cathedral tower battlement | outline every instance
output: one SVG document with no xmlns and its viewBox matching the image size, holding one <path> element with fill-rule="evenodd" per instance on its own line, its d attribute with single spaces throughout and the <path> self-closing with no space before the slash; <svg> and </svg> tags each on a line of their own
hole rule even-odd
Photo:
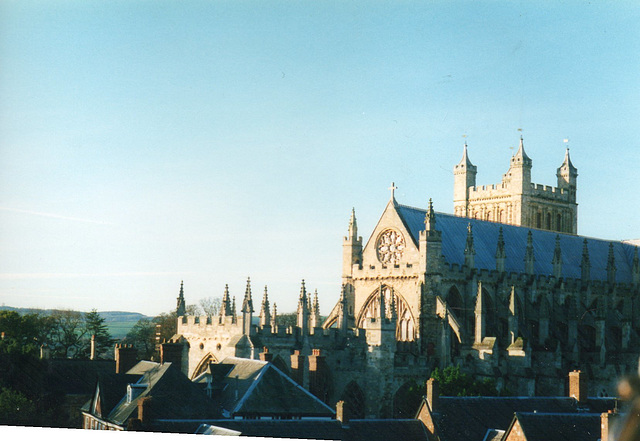
<svg viewBox="0 0 640 441">
<path fill-rule="evenodd" d="M 563 162 L 557 170 L 557 187 L 531 183 L 532 161 L 525 152 L 523 140 L 521 136 L 518 152 L 510 159 L 510 169 L 503 175 L 501 184 L 476 186 L 477 167 L 471 163 L 465 142 L 461 161 L 454 168 L 454 215 L 459 216 L 565 233 L 577 234 L 577 209 L 576 194 L 578 174 L 570 159 L 568 147 Z"/>
</svg>

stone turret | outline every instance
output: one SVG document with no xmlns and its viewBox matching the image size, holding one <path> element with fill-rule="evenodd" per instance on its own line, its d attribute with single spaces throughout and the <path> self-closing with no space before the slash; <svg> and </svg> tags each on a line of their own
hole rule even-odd
<svg viewBox="0 0 640 441">
<path fill-rule="evenodd" d="M 521 137 L 518 150 L 515 155 L 511 158 L 510 167 L 505 177 L 505 181 L 508 182 L 510 188 L 517 194 L 521 194 L 528 193 L 531 186 L 531 177 L 532 161 L 525 152 L 522 135 Z"/>
<path fill-rule="evenodd" d="M 343 277 L 351 277 L 353 265 L 362 265 L 362 237 L 358 236 L 357 223 L 355 213 L 355 209 L 352 210 L 348 228 L 348 234 L 344 237 L 343 244 Z"/>
<path fill-rule="evenodd" d="M 509 310 L 508 323 L 510 338 L 510 343 L 513 344 L 518 336 L 519 322 L 518 317 L 519 313 L 518 308 L 518 302 L 516 296 L 515 287 L 511 286 L 511 292 L 509 298 Z"/>
<path fill-rule="evenodd" d="M 300 330 L 302 336 L 307 335 L 309 330 L 309 318 L 310 314 L 309 307 L 309 303 L 304 280 L 302 280 L 298 305 L 297 312 L 297 320 L 296 325 Z"/>
<path fill-rule="evenodd" d="M 482 286 L 482 282 L 478 282 L 478 287 L 477 291 L 476 302 L 474 311 L 475 319 L 475 332 L 474 343 L 478 344 L 482 343 L 485 336 L 486 328 L 486 314 L 484 310 L 483 291 Z"/>
<path fill-rule="evenodd" d="M 236 300 L 235 296 L 232 297 L 231 312 L 232 322 L 235 323 L 237 322 L 237 315 L 236 304 Z"/>
<path fill-rule="evenodd" d="M 176 313 L 178 317 L 186 315 L 186 303 L 184 298 L 184 294 L 183 281 L 181 281 L 181 283 L 179 295 L 177 299 L 177 304 Z"/>
<path fill-rule="evenodd" d="M 396 322 L 398 317 L 397 314 L 397 307 L 395 299 L 396 295 L 395 294 L 393 288 L 391 289 L 390 310 L 389 315 L 390 319 L 392 322 Z"/>
<path fill-rule="evenodd" d="M 427 274 L 440 274 L 442 271 L 442 232 L 436 229 L 436 216 L 431 198 L 429 203 L 424 222 L 426 228 L 419 233 L 419 241 L 420 265 L 425 269 Z"/>
<path fill-rule="evenodd" d="M 314 296 L 313 301 L 311 306 L 310 317 L 310 328 L 316 328 L 321 327 L 320 316 L 320 311 L 317 288 L 314 292 Z"/>
<path fill-rule="evenodd" d="M 277 325 L 277 305 L 274 301 L 273 307 L 273 311 L 271 315 L 271 326 L 274 331 L 275 332 Z"/>
<path fill-rule="evenodd" d="M 247 279 L 247 284 L 243 301 L 242 311 L 243 315 L 243 335 L 250 335 L 252 330 L 252 315 L 254 311 L 251 293 L 250 278 Z"/>
<path fill-rule="evenodd" d="M 229 294 L 228 283 L 225 288 L 222 300 L 219 314 L 222 320 L 226 317 L 232 317 L 233 314 L 232 309 L 231 300 Z"/>
<path fill-rule="evenodd" d="M 339 309 L 337 322 L 337 326 L 342 336 L 346 335 L 348 328 L 348 302 L 345 293 L 345 287 L 346 286 L 342 285 L 341 293 L 339 303 Z"/>
<path fill-rule="evenodd" d="M 535 255 L 534 257 L 533 240 L 532 233 L 533 232 L 529 231 L 527 237 L 527 244 L 526 244 L 524 261 L 525 267 L 525 273 L 529 275 L 533 275 L 534 273 Z"/>
<path fill-rule="evenodd" d="M 469 268 L 475 268 L 475 252 L 473 235 L 471 222 L 469 223 L 467 228 L 468 234 L 467 232 L 466 245 L 464 251 L 464 264 Z"/>
<path fill-rule="evenodd" d="M 570 160 L 569 149 L 567 146 L 563 163 L 557 170 L 557 182 L 558 188 L 564 189 L 568 191 L 570 195 L 570 201 L 575 203 L 576 199 L 577 177 L 578 177 L 577 168 L 575 168 Z"/>
<path fill-rule="evenodd" d="M 435 212 L 433 208 L 433 203 L 430 197 L 427 211 L 425 217 L 425 230 L 428 236 L 435 238 L 441 238 L 441 232 L 436 229 L 436 219 Z"/>
<path fill-rule="evenodd" d="M 469 188 L 476 186 L 477 167 L 470 162 L 468 155 L 466 141 L 463 148 L 463 155 L 461 160 L 458 164 L 454 166 L 454 211 L 457 216 L 469 216 L 468 210 Z"/>
<path fill-rule="evenodd" d="M 558 187 L 536 184 L 531 181 L 532 160 L 526 153 L 522 136 L 520 136 L 519 146 L 516 153 L 511 157 L 508 171 L 503 175 L 501 183 L 497 184 L 480 186 L 476 184 L 476 167 L 469 162 L 465 145 L 462 161 L 454 167 L 454 215 L 566 233 L 577 234 L 577 205 L 576 200 L 577 170 L 572 164 L 567 150 L 563 164 L 557 170 Z"/>
<path fill-rule="evenodd" d="M 271 317 L 270 306 L 268 298 L 268 293 L 267 286 L 265 286 L 263 298 L 261 306 L 260 315 L 260 326 L 264 328 L 265 327 L 271 327 Z"/>
</svg>

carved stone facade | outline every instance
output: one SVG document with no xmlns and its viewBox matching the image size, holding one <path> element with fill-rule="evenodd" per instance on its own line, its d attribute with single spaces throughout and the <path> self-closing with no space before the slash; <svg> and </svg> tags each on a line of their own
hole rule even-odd
<svg viewBox="0 0 640 441">
<path fill-rule="evenodd" d="M 568 148 L 563 163 L 557 170 L 557 187 L 535 184 L 531 182 L 532 161 L 525 152 L 522 137 L 518 151 L 511 159 L 509 170 L 503 176 L 501 183 L 488 186 L 476 186 L 477 167 L 470 162 L 465 144 L 462 160 L 454 168 L 454 215 L 565 233 L 577 234 L 577 209 L 576 196 L 578 172 L 571 162 Z"/>
<path fill-rule="evenodd" d="M 402 396 L 414 382 L 423 383 L 434 368 L 455 365 L 478 378 L 495 378 L 499 387 L 519 395 L 565 396 L 567 373 L 577 368 L 590 375 L 588 395 L 614 394 L 618 376 L 637 367 L 637 348 L 640 343 L 640 265 L 637 247 L 629 243 L 576 237 L 574 216 L 570 232 L 555 232 L 466 217 L 469 206 L 456 205 L 457 216 L 435 212 L 430 201 L 426 210 L 400 205 L 393 194 L 365 245 L 359 235 L 354 211 L 343 244 L 342 290 L 338 301 L 324 323 L 320 326 L 318 297 L 309 295 L 303 282 L 299 296 L 296 326 L 286 329 L 278 325 L 277 312 L 270 304 L 265 288 L 259 319 L 254 322 L 251 286 L 248 281 L 241 315 L 235 313 L 235 302 L 225 290 L 220 317 L 179 317 L 178 333 L 186 343 L 184 370 L 193 379 L 209 365 L 228 356 L 255 358 L 266 356 L 332 407 L 340 400 L 357 403 L 354 412 L 360 416 L 409 416 L 401 410 Z M 543 203 L 568 209 L 575 217 L 575 170 L 566 154 L 564 166 L 569 172 L 569 187 L 548 192 L 558 199 L 537 197 L 533 187 L 511 200 L 520 204 L 504 222 L 520 223 Z M 512 160 L 511 180 L 518 161 L 531 164 L 522 146 Z M 466 148 L 462 163 L 467 171 L 476 171 L 467 159 Z M 466 190 L 476 192 L 471 184 Z"/>
</svg>

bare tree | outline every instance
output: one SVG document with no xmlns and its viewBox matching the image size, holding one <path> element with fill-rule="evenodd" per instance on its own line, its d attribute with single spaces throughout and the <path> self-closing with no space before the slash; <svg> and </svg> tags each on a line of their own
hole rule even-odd
<svg viewBox="0 0 640 441">
<path fill-rule="evenodd" d="M 54 349 L 62 358 L 78 357 L 84 336 L 87 332 L 85 325 L 84 314 L 77 311 L 65 310 L 54 311 L 52 315 L 55 322 L 55 326 L 52 338 L 54 345 Z"/>
<path fill-rule="evenodd" d="M 222 302 L 222 297 L 208 297 L 200 300 L 199 305 L 205 315 L 210 316 L 216 316 L 219 314 Z"/>
<path fill-rule="evenodd" d="M 192 305 L 186 305 L 186 315 L 193 316 L 198 316 L 202 315 L 202 311 L 200 307 L 199 306 L 195 304 L 190 304 Z"/>
</svg>

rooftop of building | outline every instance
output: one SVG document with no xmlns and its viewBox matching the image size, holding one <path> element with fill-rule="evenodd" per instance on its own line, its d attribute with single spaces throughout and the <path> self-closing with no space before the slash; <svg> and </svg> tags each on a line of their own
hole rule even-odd
<svg viewBox="0 0 640 441">
<path fill-rule="evenodd" d="M 327 419 L 275 420 L 239 420 L 214 420 L 198 422 L 160 421 L 153 426 L 153 430 L 177 433 L 198 433 L 221 434 L 221 430 L 237 432 L 244 436 L 267 438 L 310 439 L 356 441 L 387 441 L 393 439 L 399 439 L 417 441 L 432 440 L 421 421 L 414 419 L 373 419 L 351 420 L 346 424 L 336 420 Z"/>
<path fill-rule="evenodd" d="M 595 416 L 599 418 L 600 414 L 617 408 L 618 400 L 614 398 L 589 398 L 581 404 L 573 397 L 448 397 L 440 396 L 434 409 L 431 413 L 439 435 L 444 440 L 451 441 L 482 440 L 490 429 L 504 430 L 509 428 L 516 413 L 531 414 L 574 415 L 578 414 Z M 425 398 L 422 406 L 428 405 Z"/>
<path fill-rule="evenodd" d="M 336 412 L 295 382 L 271 363 L 263 361 L 233 357 L 227 357 L 219 363 L 209 365 L 206 372 L 195 378 L 194 382 L 204 385 L 211 380 L 212 399 L 222 411 L 224 417 L 241 416 L 259 417 L 264 416 L 280 416 L 317 417 L 332 418 Z"/>
<path fill-rule="evenodd" d="M 609 251 L 611 245 L 615 262 L 617 282 L 628 283 L 632 282 L 632 266 L 637 247 L 629 243 L 618 241 L 599 239 L 564 233 L 560 233 L 537 229 L 462 217 L 437 212 L 435 229 L 442 232 L 442 252 L 447 264 L 464 265 L 464 253 L 469 225 L 471 225 L 475 252 L 475 268 L 483 270 L 496 270 L 496 251 L 500 229 L 502 229 L 506 253 L 505 270 L 509 272 L 524 273 L 526 268 L 524 260 L 528 235 L 531 231 L 535 262 L 534 271 L 535 275 L 549 276 L 553 274 L 553 256 L 557 238 L 559 238 L 562 258 L 562 277 L 580 279 L 581 275 L 581 266 L 584 242 L 586 238 L 590 263 L 590 280 L 606 281 Z M 426 210 L 408 206 L 397 204 L 396 209 L 408 230 L 415 244 L 418 244 L 420 231 L 424 230 Z"/>
</svg>

